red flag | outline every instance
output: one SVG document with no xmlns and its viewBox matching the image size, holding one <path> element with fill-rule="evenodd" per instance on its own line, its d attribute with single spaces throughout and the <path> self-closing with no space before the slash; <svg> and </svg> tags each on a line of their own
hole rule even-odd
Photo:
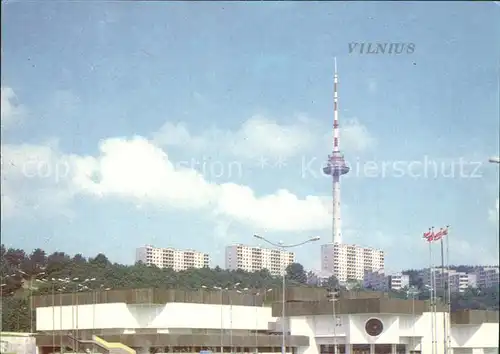
<svg viewBox="0 0 500 354">
<path fill-rule="evenodd" d="M 441 239 L 441 238 L 447 234 L 447 230 L 446 230 L 442 228 L 440 228 L 440 229 L 436 234 L 435 232 L 434 239 L 436 241 L 437 241 Z"/>
<path fill-rule="evenodd" d="M 434 234 L 432 230 L 430 228 L 428 232 L 424 232 L 423 234 L 423 238 L 426 239 L 427 242 L 432 242 L 434 239 Z"/>
</svg>

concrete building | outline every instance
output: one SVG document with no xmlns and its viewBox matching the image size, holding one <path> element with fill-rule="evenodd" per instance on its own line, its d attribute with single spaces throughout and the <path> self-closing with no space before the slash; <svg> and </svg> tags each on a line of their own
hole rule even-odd
<svg viewBox="0 0 500 354">
<path fill-rule="evenodd" d="M 384 269 L 384 252 L 373 248 L 368 248 L 355 245 L 336 243 L 321 245 L 321 265 L 322 271 L 329 272 L 335 275 L 339 281 L 344 282 L 351 280 L 363 281 L 364 277 L 365 271 L 376 271 Z"/>
<path fill-rule="evenodd" d="M 401 273 L 395 273 L 387 276 L 387 282 L 388 290 L 399 291 L 405 288 L 409 288 L 409 276 Z"/>
<path fill-rule="evenodd" d="M 499 267 L 498 266 L 494 267 L 483 267 L 477 268 L 473 274 L 475 275 L 477 287 L 482 288 L 486 288 L 499 287 Z"/>
<path fill-rule="evenodd" d="M 342 354 L 394 354 L 431 353 L 434 345 L 436 354 L 444 354 L 445 333 L 441 325 L 432 330 L 432 316 L 427 302 L 392 299 L 377 293 L 352 298 L 350 293 L 343 293 L 335 303 L 336 317 L 332 316 L 332 303 L 327 300 L 325 289 L 293 288 L 286 292 L 285 319 L 281 317 L 282 305 L 277 301 L 271 308 L 263 306 L 263 297 L 234 292 L 161 290 L 153 289 L 83 293 L 78 294 L 78 306 L 71 302 L 72 294 L 60 294 L 35 297 L 37 330 L 44 333 L 35 336 L 39 354 L 51 354 L 62 346 L 82 352 L 95 346 L 103 353 L 199 353 L 203 351 L 232 353 L 279 353 L 281 349 L 281 330 L 286 329 L 286 353 L 303 354 L 327 354 L 336 352 Z M 470 311 L 448 314 L 438 308 L 436 323 L 446 321 L 449 331 L 448 353 L 461 354 L 492 354 L 498 351 L 498 312 Z M 273 292 L 274 299 L 282 298 L 279 291 Z"/>
<path fill-rule="evenodd" d="M 30 333 L 8 332 L 0 332 L 0 353 L 27 354 L 32 354 L 36 353 L 36 342 L 34 337 Z"/>
<path fill-rule="evenodd" d="M 450 289 L 452 293 L 464 292 L 468 288 L 475 288 L 477 285 L 477 278 L 476 274 L 470 274 L 463 272 L 458 272 L 454 270 L 449 270 L 444 269 L 444 273 L 441 268 L 435 268 L 433 269 L 427 268 L 420 272 L 420 276 L 422 279 L 423 283 L 430 286 L 431 284 L 431 275 L 434 271 L 436 282 L 435 287 L 437 291 L 443 291 L 445 285 L 448 281 L 450 285 Z"/>
<path fill-rule="evenodd" d="M 387 285 L 387 280 L 385 274 L 383 270 L 378 270 L 372 271 L 370 270 L 366 270 L 364 276 L 363 283 L 363 287 L 369 289 L 371 289 L 379 291 L 386 291 Z"/>
<path fill-rule="evenodd" d="M 226 269 L 233 270 L 240 269 L 251 272 L 259 271 L 266 268 L 272 275 L 281 275 L 284 269 L 290 264 L 295 262 L 295 257 L 294 253 L 282 250 L 248 246 L 239 244 L 239 245 L 226 246 L 226 261 L 225 259 Z"/>
<path fill-rule="evenodd" d="M 203 253 L 192 250 L 180 250 L 172 248 L 157 248 L 150 245 L 147 245 L 136 249 L 136 262 L 140 261 L 147 265 L 154 265 L 160 268 L 171 268 L 176 271 L 185 270 L 191 268 L 198 268 L 209 267 L 210 258 L 208 254 Z"/>
<path fill-rule="evenodd" d="M 409 287 L 409 276 L 401 273 L 395 273 L 386 275 L 382 269 L 377 271 L 365 271 L 363 282 L 363 286 L 366 288 L 370 288 L 374 290 L 383 291 L 399 291 L 405 288 Z"/>
</svg>

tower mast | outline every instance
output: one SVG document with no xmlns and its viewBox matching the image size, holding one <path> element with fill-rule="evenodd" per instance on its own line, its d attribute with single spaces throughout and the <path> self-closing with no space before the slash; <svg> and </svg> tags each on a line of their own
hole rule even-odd
<svg viewBox="0 0 500 354">
<path fill-rule="evenodd" d="M 332 242 L 342 244 L 341 217 L 340 176 L 347 174 L 350 170 L 350 169 L 345 162 L 343 154 L 340 152 L 339 143 L 340 132 L 339 130 L 338 107 L 338 82 L 337 63 L 335 57 L 334 66 L 334 90 L 333 95 L 334 109 L 333 132 L 333 145 L 332 152 L 328 157 L 326 165 L 323 169 L 323 172 L 327 175 L 332 176 Z"/>
</svg>

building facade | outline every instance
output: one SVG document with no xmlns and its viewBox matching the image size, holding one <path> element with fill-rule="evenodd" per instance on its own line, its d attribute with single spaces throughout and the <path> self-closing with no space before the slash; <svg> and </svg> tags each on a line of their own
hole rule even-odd
<svg viewBox="0 0 500 354">
<path fill-rule="evenodd" d="M 395 273 L 387 276 L 387 282 L 388 290 L 399 291 L 401 290 L 409 287 L 409 276 L 401 273 Z"/>
<path fill-rule="evenodd" d="M 36 353 L 36 343 L 35 338 L 28 333 L 20 333 L 4 332 L 0 332 L 0 353 L 30 354 Z"/>
<path fill-rule="evenodd" d="M 85 352 L 85 346 L 94 345 L 100 348 L 114 348 L 113 353 L 133 354 L 160 353 L 199 353 L 205 351 L 216 353 L 281 353 L 282 332 L 285 328 L 286 353 L 301 354 L 431 354 L 492 354 L 498 352 L 498 312 L 468 311 L 449 314 L 439 310 L 434 314 L 429 311 L 429 304 L 423 301 L 401 300 L 382 297 L 374 298 L 350 298 L 342 297 L 335 303 L 336 317 L 332 312 L 332 303 L 326 300 L 326 290 L 313 290 L 317 293 L 309 299 L 302 294 L 310 289 L 287 292 L 285 308 L 286 318 L 282 317 L 282 304 L 278 302 L 269 307 L 264 306 L 261 298 L 256 299 L 254 295 L 213 291 L 200 291 L 186 292 L 143 289 L 144 290 L 108 291 L 104 296 L 93 294 L 79 294 L 80 300 L 78 305 L 67 302 L 73 297 L 43 296 L 34 298 L 36 310 L 36 330 L 42 333 L 35 338 L 39 354 L 57 353 L 61 348 L 70 346 L 77 352 Z M 442 326 L 433 326 L 444 321 L 449 332 L 445 332 Z M 444 343 L 449 350 L 444 350 Z"/>
<path fill-rule="evenodd" d="M 449 282 L 450 286 L 450 291 L 454 293 L 464 292 L 467 288 L 473 288 L 477 287 L 477 275 L 473 273 L 458 272 L 454 270 L 450 270 L 438 268 L 426 268 L 419 274 L 424 284 L 431 286 L 431 277 L 434 276 L 435 282 L 435 287 L 437 291 L 442 291 L 446 288 L 445 284 Z"/>
<path fill-rule="evenodd" d="M 339 281 L 344 282 L 352 280 L 364 281 L 365 271 L 378 271 L 384 269 L 384 252 L 373 248 L 368 248 L 355 245 L 335 243 L 321 245 L 321 271 L 332 273 Z"/>
<path fill-rule="evenodd" d="M 474 273 L 476 280 L 477 287 L 482 288 L 486 288 L 499 287 L 499 266 L 495 267 L 481 267 L 476 269 Z"/>
<path fill-rule="evenodd" d="M 186 270 L 192 268 L 198 268 L 209 267 L 210 260 L 208 254 L 192 250 L 182 250 L 171 248 L 157 248 L 147 244 L 146 246 L 140 247 L 136 250 L 136 262 L 139 261 L 149 266 L 153 265 L 162 268 L 171 268 L 176 271 Z"/>
<path fill-rule="evenodd" d="M 367 270 L 364 275 L 363 284 L 364 287 L 379 291 L 399 291 L 405 288 L 409 288 L 409 276 L 401 273 L 395 273 L 387 275 L 381 270 L 377 271 L 371 271 Z"/>
<path fill-rule="evenodd" d="M 287 266 L 295 262 L 295 253 L 277 249 L 271 249 L 258 247 L 254 247 L 242 245 L 232 245 L 226 247 L 225 261 L 226 269 L 233 270 L 241 269 L 250 272 L 259 271 L 266 268 L 272 275 L 281 275 Z"/>
</svg>

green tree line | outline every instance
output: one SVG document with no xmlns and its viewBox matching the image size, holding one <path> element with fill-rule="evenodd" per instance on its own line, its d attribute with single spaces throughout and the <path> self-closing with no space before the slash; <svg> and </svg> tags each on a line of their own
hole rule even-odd
<svg viewBox="0 0 500 354">
<path fill-rule="evenodd" d="M 267 289 L 282 288 L 282 278 L 273 276 L 266 270 L 254 272 L 224 270 L 218 267 L 212 268 L 191 269 L 177 272 L 172 269 L 149 266 L 139 263 L 132 265 L 113 263 L 103 254 L 88 258 L 80 254 L 71 256 L 63 252 L 48 254 L 38 247 L 29 254 L 20 249 L 7 248 L 1 244 L 0 257 L 2 331 L 28 331 L 34 327 L 35 311 L 30 312 L 30 296 L 60 292 L 88 291 L 103 289 L 157 288 L 162 289 L 195 289 L 220 287 L 231 288 L 238 284 L 239 288 L 258 289 Z M 472 289 L 463 294 L 454 295 L 452 302 L 453 308 L 498 309 L 498 288 L 496 289 Z M 306 271 L 301 264 L 293 263 L 286 268 L 287 286 L 320 286 L 306 284 L 313 274 Z M 329 289 L 339 287 L 339 283 L 333 276 L 321 284 Z M 406 290 L 398 292 L 391 292 L 390 296 L 402 298 L 408 297 Z M 352 284 L 348 289 L 360 291 L 362 286 L 358 281 L 353 288 Z M 420 291 L 417 298 L 426 299 L 429 295 L 424 291 Z"/>
</svg>

